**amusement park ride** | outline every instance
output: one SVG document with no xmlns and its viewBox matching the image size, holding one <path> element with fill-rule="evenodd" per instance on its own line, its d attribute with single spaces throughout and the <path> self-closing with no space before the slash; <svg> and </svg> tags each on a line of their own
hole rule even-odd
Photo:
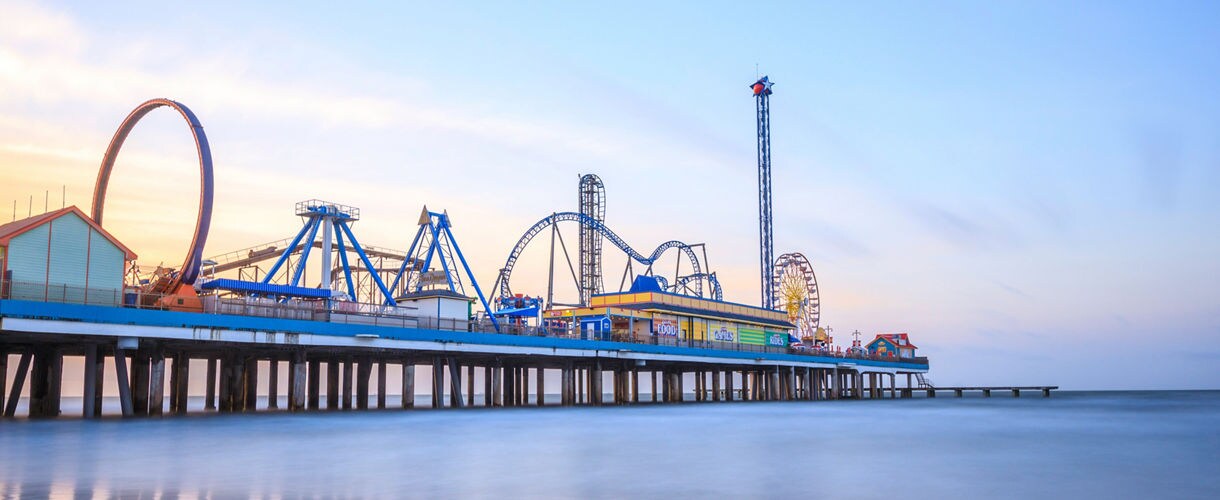
<svg viewBox="0 0 1220 500">
<path fill-rule="evenodd" d="M 146 102 L 129 115 L 114 137 L 104 159 L 95 194 L 93 216 L 100 224 L 107 180 L 119 148 L 136 122 L 151 110 L 165 105 L 174 108 L 188 121 L 196 140 L 201 166 L 201 198 L 196 233 L 184 263 L 178 269 L 160 268 L 137 286 L 160 305 L 186 310 L 199 310 L 198 291 L 207 290 L 226 294 L 280 300 L 299 299 L 346 302 L 394 307 L 404 297 L 440 289 L 465 298 L 468 284 L 474 291 L 487 318 L 499 329 L 501 319 L 517 325 L 541 318 L 541 311 L 558 307 L 588 307 L 592 297 L 606 292 L 603 270 L 603 244 L 607 242 L 627 257 L 618 291 L 626 291 L 639 275 L 654 277 L 664 292 L 723 301 L 723 291 L 715 273 L 708 269 L 704 244 L 688 244 L 674 239 L 657 245 L 648 255 L 637 251 L 605 224 L 606 186 L 596 174 L 581 175 L 578 190 L 578 212 L 555 212 L 529 227 L 513 246 L 492 287 L 493 301 L 484 296 L 453 236 L 448 214 L 423 210 L 415 237 L 406 253 L 361 245 L 350 227 L 360 217 L 358 208 L 316 200 L 297 203 L 296 214 L 304 219 L 303 226 L 293 238 L 257 246 L 205 260 L 200 257 L 207 235 L 212 203 L 211 155 L 202 127 L 189 109 L 173 101 L 159 99 Z M 769 100 L 773 84 L 766 75 L 749 86 L 756 100 L 761 297 L 762 307 L 786 312 L 797 336 L 807 346 L 828 347 L 833 340 L 820 325 L 820 301 L 817 280 L 809 260 L 802 253 L 786 253 L 774 258 L 772 216 Z M 550 233 L 546 297 L 532 297 L 512 291 L 511 275 L 527 245 L 545 230 Z M 556 297 L 556 242 L 577 294 L 568 300 Z M 578 265 L 574 267 L 560 225 L 577 226 Z M 661 273 L 656 266 L 668 249 L 677 251 L 673 275 Z M 321 261 L 316 279 L 310 281 L 306 268 L 314 248 Z M 236 271 L 235 278 L 217 278 L 216 274 Z M 274 263 L 264 271 L 262 264 L 274 258 Z"/>
</svg>

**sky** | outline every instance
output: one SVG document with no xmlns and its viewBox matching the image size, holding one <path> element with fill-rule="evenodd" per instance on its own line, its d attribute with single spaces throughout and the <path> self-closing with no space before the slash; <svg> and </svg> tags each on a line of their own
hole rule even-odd
<svg viewBox="0 0 1220 500">
<path fill-rule="evenodd" d="M 578 176 L 595 172 L 607 185 L 606 224 L 633 246 L 645 250 L 669 239 L 706 243 L 708 259 L 731 301 L 758 304 L 758 205 L 754 105 L 747 86 L 763 73 L 776 82 L 771 100 L 775 252 L 803 252 L 817 271 L 824 324 L 846 345 L 852 333 L 906 332 L 931 361 L 930 379 L 942 385 L 1056 384 L 1068 389 L 1220 389 L 1220 94 L 1220 6 L 1209 2 L 906 2 L 847 4 L 799 2 L 497 3 L 440 2 L 259 4 L 0 2 L 0 221 L 70 204 L 88 210 L 101 156 L 123 116 L 144 100 L 163 96 L 189 105 L 205 126 L 215 162 L 216 202 L 206 256 L 290 237 L 300 228 L 292 204 L 316 197 L 362 208 L 355 230 L 363 244 L 406 249 L 422 206 L 450 212 L 456 236 L 483 287 L 490 287 L 512 246 L 530 225 L 553 212 L 576 210 Z M 178 265 L 190 240 L 198 196 L 198 167 L 192 138 L 179 115 L 160 109 L 141 121 L 123 148 L 110 183 L 104 223 L 147 264 Z M 530 246 L 513 276 L 514 292 L 545 293 L 545 239 Z M 617 284 L 624 260 L 607 252 L 606 281 Z"/>
</svg>

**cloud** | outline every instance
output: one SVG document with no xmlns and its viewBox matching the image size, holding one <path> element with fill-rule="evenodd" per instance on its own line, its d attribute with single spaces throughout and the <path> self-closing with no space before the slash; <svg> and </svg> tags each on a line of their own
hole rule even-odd
<svg viewBox="0 0 1220 500">
<path fill-rule="evenodd" d="M 976 252 L 981 251 L 992 251 L 1020 244 L 1017 235 L 1010 230 L 1002 219 L 981 208 L 974 209 L 971 216 L 966 215 L 929 202 L 909 201 L 904 204 L 909 214 L 936 237 L 960 250 Z"/>
</svg>

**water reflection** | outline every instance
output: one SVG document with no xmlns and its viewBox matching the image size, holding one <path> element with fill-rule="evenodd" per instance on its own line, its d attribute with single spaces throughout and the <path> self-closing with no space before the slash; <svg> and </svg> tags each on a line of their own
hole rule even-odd
<svg viewBox="0 0 1220 500">
<path fill-rule="evenodd" d="M 674 406 L 370 412 L 204 416 L 126 421 L 9 421 L 0 423 L 0 498 L 67 498 L 498 497 L 587 498 L 660 497 L 1012 497 L 1206 497 L 1220 489 L 1220 432 L 1213 426 L 1220 414 L 1220 393 L 1064 394 L 1055 398 L 939 398 L 934 400 L 708 404 Z"/>
</svg>

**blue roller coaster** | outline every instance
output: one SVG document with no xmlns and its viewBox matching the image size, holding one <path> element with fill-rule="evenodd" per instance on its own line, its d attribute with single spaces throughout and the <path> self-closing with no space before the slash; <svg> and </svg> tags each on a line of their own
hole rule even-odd
<svg viewBox="0 0 1220 500">
<path fill-rule="evenodd" d="M 581 181 L 581 212 L 557 212 L 540 220 L 525 231 L 511 251 L 492 288 L 503 298 L 512 297 L 511 274 L 522 253 L 531 241 L 546 229 L 551 227 L 550 264 L 546 305 L 587 306 L 591 295 L 603 292 L 601 276 L 601 242 L 603 238 L 621 251 L 628 257 L 620 285 L 620 291 L 631 284 L 635 277 L 634 263 L 646 266 L 641 275 L 654 275 L 654 266 L 668 250 L 675 249 L 679 254 L 672 282 L 663 276 L 657 276 L 667 291 L 722 300 L 723 292 L 715 273 L 706 270 L 706 252 L 701 259 L 695 248 L 702 249 L 702 244 L 688 244 L 675 240 L 663 242 L 647 256 L 636 250 L 612 230 L 604 224 L 604 209 L 601 205 L 604 198 L 601 181 L 595 175 L 585 175 Z M 555 242 L 561 245 L 575 286 L 581 292 L 577 304 L 559 304 L 554 299 Z M 580 230 L 580 277 L 567 256 L 567 246 L 558 230 L 560 222 L 578 223 Z M 679 274 L 682 256 L 688 260 L 691 272 L 684 275 Z"/>
</svg>

